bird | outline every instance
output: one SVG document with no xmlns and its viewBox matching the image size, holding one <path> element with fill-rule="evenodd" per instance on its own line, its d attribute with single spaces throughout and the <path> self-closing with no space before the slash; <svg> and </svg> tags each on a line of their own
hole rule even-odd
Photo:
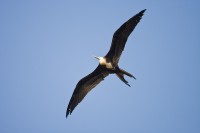
<svg viewBox="0 0 200 133">
<path fill-rule="evenodd" d="M 96 69 L 88 75 L 81 79 L 77 84 L 72 95 L 66 110 L 66 119 L 70 113 L 71 116 L 71 114 L 75 108 L 93 88 L 97 86 L 106 77 L 110 74 L 116 74 L 117 77 L 128 86 L 130 87 L 130 86 L 127 80 L 125 80 L 124 75 L 128 76 L 132 78 L 136 79 L 133 75 L 120 68 L 118 65 L 119 60 L 122 53 L 125 47 L 125 45 L 129 36 L 135 28 L 136 26 L 140 21 L 146 10 L 147 9 L 144 9 L 132 17 L 124 23 L 114 32 L 110 48 L 108 52 L 104 57 L 96 56 L 94 58 L 98 59 L 99 63 Z"/>
</svg>

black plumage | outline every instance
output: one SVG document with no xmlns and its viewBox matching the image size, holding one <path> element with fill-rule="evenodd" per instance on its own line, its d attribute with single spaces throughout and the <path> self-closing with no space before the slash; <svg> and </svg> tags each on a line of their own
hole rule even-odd
<svg viewBox="0 0 200 133">
<path fill-rule="evenodd" d="M 119 68 L 118 63 L 123 50 L 124 50 L 125 45 L 127 40 L 129 36 L 136 26 L 140 21 L 146 9 L 140 12 L 131 18 L 127 21 L 114 33 L 111 46 L 109 52 L 103 57 L 95 57 L 98 58 L 100 63 L 94 71 L 85 77 L 80 80 L 77 84 L 71 98 L 67 108 L 66 115 L 66 117 L 73 112 L 74 108 L 80 103 L 87 94 L 90 91 L 97 85 L 107 76 L 110 74 L 116 74 L 120 80 L 122 80 L 126 85 L 130 86 L 126 80 L 124 78 L 124 74 L 130 77 L 136 78 L 131 74 L 129 73 L 124 70 Z"/>
</svg>

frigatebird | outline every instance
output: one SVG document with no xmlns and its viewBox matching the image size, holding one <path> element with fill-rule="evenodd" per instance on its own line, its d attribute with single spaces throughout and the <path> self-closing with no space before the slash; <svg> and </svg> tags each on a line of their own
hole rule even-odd
<svg viewBox="0 0 200 133">
<path fill-rule="evenodd" d="M 120 68 L 119 69 L 118 63 L 123 50 L 124 50 L 125 45 L 127 40 L 129 36 L 136 26 L 140 21 L 146 9 L 144 9 L 132 17 L 127 21 L 123 24 L 120 27 L 113 35 L 112 41 L 110 49 L 107 54 L 103 57 L 94 57 L 99 60 L 99 64 L 95 70 L 91 73 L 85 77 L 80 80 L 77 84 L 71 98 L 67 108 L 66 115 L 66 117 L 73 112 L 74 108 L 80 103 L 87 94 L 90 91 L 100 83 L 104 78 L 110 74 L 116 74 L 119 79 L 123 81 L 126 85 L 130 86 L 126 80 L 124 79 L 124 75 L 126 75 L 135 79 L 136 79 L 133 75 Z"/>
</svg>

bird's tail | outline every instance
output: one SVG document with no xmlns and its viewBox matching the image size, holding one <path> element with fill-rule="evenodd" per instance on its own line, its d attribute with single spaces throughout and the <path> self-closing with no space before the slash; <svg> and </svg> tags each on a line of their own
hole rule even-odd
<svg viewBox="0 0 200 133">
<path fill-rule="evenodd" d="M 124 74 L 135 79 L 136 79 L 133 75 L 129 73 L 124 70 L 119 68 L 119 72 L 116 73 L 116 74 L 120 80 L 124 82 L 124 83 L 130 87 L 131 86 L 127 83 L 129 82 L 125 80 L 124 75 Z"/>
</svg>

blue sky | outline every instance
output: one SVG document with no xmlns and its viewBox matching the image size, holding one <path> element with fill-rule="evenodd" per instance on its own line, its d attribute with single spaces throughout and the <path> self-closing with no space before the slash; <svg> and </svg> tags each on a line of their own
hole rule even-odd
<svg viewBox="0 0 200 133">
<path fill-rule="evenodd" d="M 28 133 L 41 133 L 45 132 L 52 133 L 58 132 L 63 133 L 78 133 L 82 132 L 93 133 L 108 133 L 112 132 L 119 133 L 126 132 L 147 133 L 175 133 L 179 132 L 184 133 L 199 133 L 200 129 L 199 125 L 200 121 L 200 52 L 200 14 L 200 2 L 196 0 L 187 1 L 182 0 L 170 1 L 121 0 L 117 1 L 112 0 L 92 1 L 88 0 L 82 1 L 42 1 L 40 0 L 28 1 L 0 0 L 0 7 L 0 106 L 0 133 L 7 133 L 15 132 Z M 128 87 L 123 83 L 113 74 L 108 77 L 85 97 L 70 116 L 66 120 L 65 115 L 66 108 L 77 82 L 96 68 L 98 64 L 97 60 L 93 58 L 93 55 L 104 56 L 107 52 L 110 46 L 113 33 L 123 23 L 131 17 L 143 9 L 147 9 L 143 18 L 129 38 L 124 52 L 119 63 L 120 67 L 133 74 L 138 80 L 126 77 L 132 87 Z"/>
</svg>

